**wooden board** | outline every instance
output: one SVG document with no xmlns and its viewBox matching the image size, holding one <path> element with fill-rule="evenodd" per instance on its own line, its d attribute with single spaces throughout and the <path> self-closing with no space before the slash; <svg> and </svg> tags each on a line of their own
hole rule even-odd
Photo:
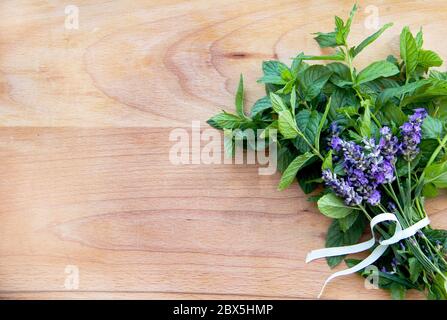
<svg viewBox="0 0 447 320">
<path fill-rule="evenodd" d="M 312 39 L 311 32 L 331 30 L 334 14 L 346 16 L 352 1 L 159 1 L 77 1 L 79 12 L 79 29 L 66 29 L 65 1 L 9 0 L 0 2 L 0 221 L 0 298 L 143 298 L 293 298 L 306 299 L 315 298 L 324 280 L 331 272 L 322 260 L 306 266 L 304 259 L 308 251 L 322 246 L 329 221 L 320 214 L 296 185 L 284 192 L 276 191 L 279 175 L 259 176 L 256 165 L 173 165 L 169 160 L 171 129 L 179 127 L 191 128 L 191 121 L 201 121 L 204 130 L 208 118 L 222 108 L 232 110 L 234 93 L 240 72 L 245 74 L 248 106 L 262 95 L 263 88 L 254 81 L 260 76 L 261 60 L 278 58 L 286 62 L 300 50 L 312 54 L 321 52 Z M 408 24 L 415 30 L 422 25 L 425 33 L 425 46 L 447 57 L 444 32 L 447 9 L 445 1 L 360 1 L 360 10 L 353 27 L 352 43 L 375 31 L 364 27 L 373 4 L 379 10 L 380 24 L 394 20 L 395 25 L 374 48 L 366 50 L 358 59 L 359 68 L 389 53 L 398 54 L 398 37 L 401 27 Z M 342 299 L 387 298 L 387 294 L 378 290 L 365 290 L 362 278 L 351 276 L 330 283 L 324 298 Z M 433 226 L 447 228 L 447 199 L 445 195 L 427 203 Z M 74 266 L 79 273 L 79 286 L 75 288 L 66 285 Z M 411 293 L 409 298 L 421 298 L 417 293 Z"/>
</svg>

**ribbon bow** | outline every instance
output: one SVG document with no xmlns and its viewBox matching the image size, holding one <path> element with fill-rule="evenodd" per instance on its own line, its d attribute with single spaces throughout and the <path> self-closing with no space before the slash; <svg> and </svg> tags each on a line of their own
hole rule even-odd
<svg viewBox="0 0 447 320">
<path fill-rule="evenodd" d="M 318 296 L 320 298 L 327 284 L 332 280 L 337 277 L 352 274 L 365 268 L 373 263 L 380 258 L 389 246 L 414 235 L 419 230 L 430 224 L 430 222 L 427 216 L 413 225 L 405 229 L 403 229 L 396 216 L 391 213 L 384 213 L 376 216 L 371 220 L 370 225 L 372 236 L 370 240 L 354 245 L 320 249 L 309 252 L 306 258 L 306 263 L 316 259 L 327 257 L 351 254 L 361 252 L 370 249 L 377 242 L 374 233 L 374 227 L 379 223 L 386 221 L 392 221 L 396 222 L 396 226 L 395 231 L 392 237 L 388 239 L 379 241 L 379 244 L 368 257 L 353 267 L 334 273 L 327 278 Z"/>
</svg>

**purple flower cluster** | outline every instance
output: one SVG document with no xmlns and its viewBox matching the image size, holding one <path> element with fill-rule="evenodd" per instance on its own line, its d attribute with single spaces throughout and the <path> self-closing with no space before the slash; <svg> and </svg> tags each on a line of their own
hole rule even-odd
<svg viewBox="0 0 447 320">
<path fill-rule="evenodd" d="M 346 176 L 340 177 L 328 170 L 323 170 L 323 178 L 327 185 L 331 187 L 337 195 L 344 199 L 347 205 L 358 205 L 365 201 L 372 205 L 378 205 L 381 199 L 381 195 L 378 187 L 383 184 L 390 183 L 395 179 L 394 170 L 394 166 L 396 159 L 396 155 L 399 149 L 398 141 L 396 137 L 392 135 L 389 128 L 383 127 L 380 132 L 381 136 L 378 144 L 374 139 L 365 139 L 362 146 L 350 141 L 345 141 L 337 135 L 333 136 L 330 144 L 333 151 L 340 154 L 344 171 Z"/>
<path fill-rule="evenodd" d="M 409 121 L 405 123 L 401 126 L 402 140 L 400 149 L 403 156 L 406 161 L 412 161 L 416 156 L 419 152 L 418 146 L 421 140 L 422 132 L 421 126 L 424 119 L 426 118 L 427 114 L 426 110 L 422 108 L 417 108 L 419 109 L 415 109 L 415 113 L 409 117 Z"/>
<path fill-rule="evenodd" d="M 378 143 L 373 139 L 364 139 L 362 145 L 357 144 L 352 141 L 346 141 L 339 137 L 340 130 L 335 125 L 331 125 L 330 129 L 332 136 L 329 145 L 334 152 L 333 159 L 342 159 L 342 165 L 346 175 L 342 177 L 337 177 L 337 175 L 329 170 L 324 170 L 322 176 L 327 186 L 331 187 L 338 196 L 344 199 L 347 205 L 358 205 L 365 201 L 372 205 L 378 205 L 381 200 L 381 194 L 379 190 L 379 185 L 390 183 L 395 180 L 395 165 L 398 155 L 402 155 L 405 160 L 412 161 L 419 152 L 418 146 L 421 140 L 422 132 L 421 126 L 423 121 L 427 115 L 426 109 L 416 109 L 414 114 L 409 117 L 409 121 L 405 123 L 401 126 L 402 141 L 400 142 L 398 138 L 392 135 L 390 128 L 384 127 L 380 129 L 380 137 Z"/>
</svg>

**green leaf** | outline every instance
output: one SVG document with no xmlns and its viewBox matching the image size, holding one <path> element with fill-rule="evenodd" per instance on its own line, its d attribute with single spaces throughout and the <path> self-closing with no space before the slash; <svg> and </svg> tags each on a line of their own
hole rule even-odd
<svg viewBox="0 0 447 320">
<path fill-rule="evenodd" d="M 300 186 L 303 192 L 307 194 L 314 191 L 321 183 L 317 182 L 316 183 L 317 179 L 321 179 L 321 172 L 320 170 L 321 166 L 318 162 L 314 161 L 317 158 L 312 158 L 309 162 L 313 161 L 313 164 L 307 163 L 305 170 L 300 170 L 297 175 L 297 179 Z"/>
<path fill-rule="evenodd" d="M 306 109 L 299 111 L 296 117 L 296 123 L 300 132 L 302 133 L 309 143 L 314 143 L 318 129 L 322 116 L 318 111 L 314 110 L 311 111 Z M 299 136 L 294 142 L 295 145 L 302 153 L 310 151 L 310 147 L 302 136 Z"/>
<path fill-rule="evenodd" d="M 263 61 L 262 66 L 262 70 L 263 68 L 264 75 L 280 75 L 285 71 L 290 69 L 283 63 L 279 61 L 275 60 L 271 60 L 269 61 Z"/>
<path fill-rule="evenodd" d="M 441 80 L 447 80 L 447 74 L 446 72 L 442 72 L 437 70 L 430 70 L 430 74 L 429 77 L 434 79 Z"/>
<path fill-rule="evenodd" d="M 430 50 L 421 50 L 423 49 L 419 50 L 418 59 L 418 64 L 423 67 L 426 68 L 434 67 L 438 67 L 442 65 L 443 61 L 439 56 L 438 54 Z"/>
<path fill-rule="evenodd" d="M 320 198 L 318 202 L 318 207 L 321 213 L 322 213 L 328 217 L 336 219 L 344 218 L 353 212 L 354 208 L 348 206 L 338 197 L 334 193 L 329 193 Z"/>
<path fill-rule="evenodd" d="M 321 91 L 323 87 L 329 79 L 332 73 L 333 72 L 326 67 L 321 65 L 313 65 L 306 69 L 303 73 L 298 79 L 299 86 L 306 100 L 309 101 L 316 97 Z"/>
<path fill-rule="evenodd" d="M 290 102 L 293 116 L 294 114 L 295 116 L 296 102 L 297 104 L 296 88 L 294 85 L 290 94 Z"/>
<path fill-rule="evenodd" d="M 408 259 L 409 268 L 410 276 L 410 280 L 414 283 L 416 282 L 419 276 L 423 269 L 422 265 L 419 262 L 415 257 L 412 257 Z"/>
<path fill-rule="evenodd" d="M 407 96 L 402 102 L 402 107 L 412 103 L 419 103 L 429 101 L 439 97 L 447 97 L 447 81 L 445 80 L 430 79 L 426 79 L 426 84 L 420 87 L 412 94 Z"/>
<path fill-rule="evenodd" d="M 362 118 L 361 119 L 360 128 L 360 132 L 363 137 L 370 137 L 371 135 L 371 114 L 370 109 L 368 104 L 366 104 L 364 108 L 364 114 Z"/>
<path fill-rule="evenodd" d="M 372 43 L 378 38 L 379 38 L 382 33 L 393 25 L 393 23 L 388 23 L 383 26 L 376 32 L 368 37 L 364 40 L 357 46 L 354 48 L 353 53 L 353 57 L 357 56 L 362 50 Z"/>
<path fill-rule="evenodd" d="M 263 68 L 264 76 L 257 82 L 264 83 L 274 84 L 281 85 L 286 84 L 291 78 L 291 74 L 289 69 L 284 63 L 274 60 L 269 61 L 264 61 L 262 65 L 262 70 Z"/>
<path fill-rule="evenodd" d="M 357 11 L 357 4 L 354 4 L 354 5 L 350 13 L 350 15 L 346 22 L 346 24 L 343 24 L 343 20 L 336 16 L 335 18 L 336 28 L 336 38 L 337 44 L 342 45 L 346 45 L 346 41 L 349 34 L 355 12 Z"/>
<path fill-rule="evenodd" d="M 336 38 L 336 32 L 324 33 L 319 33 L 321 32 L 315 34 L 318 35 L 314 38 L 318 43 L 321 48 L 334 47 L 338 46 L 337 45 Z"/>
<path fill-rule="evenodd" d="M 432 164 L 428 167 L 426 168 L 425 173 L 425 184 L 430 183 L 434 184 L 437 188 L 447 188 L 447 161 L 445 161 L 446 162 Z"/>
<path fill-rule="evenodd" d="M 437 118 L 434 118 L 430 116 L 427 116 L 424 121 L 422 125 L 422 135 L 423 139 L 437 139 L 441 137 L 443 132 L 443 125 L 442 121 Z"/>
<path fill-rule="evenodd" d="M 418 47 L 416 42 L 408 27 L 404 27 L 401 34 L 400 39 L 400 54 L 403 61 L 405 62 L 406 74 L 407 79 L 411 78 L 411 76 L 415 69 L 418 63 Z"/>
<path fill-rule="evenodd" d="M 422 193 L 424 197 L 428 198 L 432 198 L 437 196 L 438 194 L 438 190 L 434 184 L 432 183 L 428 183 L 423 186 Z"/>
<path fill-rule="evenodd" d="M 336 51 L 336 53 L 334 54 L 329 55 L 313 56 L 306 55 L 302 56 L 302 60 L 327 60 L 340 61 L 344 61 L 345 59 L 345 55 L 344 53 L 340 51 Z"/>
<path fill-rule="evenodd" d="M 305 55 L 303 53 L 299 53 L 292 61 L 291 70 L 293 77 L 296 77 L 298 73 L 303 71 L 309 67 L 309 65 L 303 61 L 302 57 Z"/>
<path fill-rule="evenodd" d="M 390 287 L 390 291 L 392 299 L 395 300 L 403 300 L 405 299 L 406 289 L 405 287 L 395 282 L 393 282 Z"/>
<path fill-rule="evenodd" d="M 256 81 L 259 83 L 271 84 L 278 85 L 284 85 L 288 82 L 280 77 L 282 76 L 276 75 L 265 75 Z"/>
<path fill-rule="evenodd" d="M 269 97 L 266 96 L 256 101 L 254 105 L 252 106 L 251 113 L 250 113 L 252 118 L 271 108 L 272 108 L 272 104 Z"/>
<path fill-rule="evenodd" d="M 279 147 L 277 155 L 277 168 L 279 172 L 283 173 L 296 156 L 292 153 L 290 149 L 287 145 L 283 144 L 282 143 Z"/>
<path fill-rule="evenodd" d="M 244 94 L 243 77 L 241 73 L 240 78 L 240 79 L 238 87 L 236 94 L 235 100 L 236 110 L 237 114 L 242 118 L 246 117 L 245 116 L 244 109 Z"/>
<path fill-rule="evenodd" d="M 331 99 L 330 97 L 328 101 L 327 101 L 325 110 L 322 117 L 321 118 L 317 131 L 315 135 L 315 140 L 314 144 L 316 149 L 319 151 L 320 149 L 320 138 L 322 130 L 326 122 L 327 117 L 330 110 L 331 103 Z"/>
<path fill-rule="evenodd" d="M 297 128 L 297 125 L 294 118 L 289 110 L 284 110 L 286 111 L 281 111 L 279 112 L 278 123 L 278 127 L 279 131 L 285 139 L 291 139 L 296 138 L 299 132 Z"/>
<path fill-rule="evenodd" d="M 407 121 L 407 116 L 400 108 L 395 105 L 388 105 L 387 107 L 383 109 L 383 114 L 388 121 L 397 125 L 400 126 L 406 121 Z"/>
<path fill-rule="evenodd" d="M 411 93 L 417 89 L 421 88 L 428 85 L 433 81 L 431 80 L 426 79 L 422 80 L 416 81 L 400 87 L 392 88 L 388 88 L 386 89 L 377 97 L 376 102 L 376 106 L 379 108 L 386 104 L 391 98 L 401 96 L 406 94 Z"/>
<path fill-rule="evenodd" d="M 344 232 L 345 232 L 354 224 L 358 217 L 359 213 L 357 212 L 352 212 L 352 213 L 343 218 L 338 219 L 338 221 L 340 225 L 340 229 Z"/>
<path fill-rule="evenodd" d="M 322 164 L 322 170 L 329 169 L 333 170 L 332 153 L 332 148 L 326 155 Z"/>
<path fill-rule="evenodd" d="M 326 238 L 326 247 L 334 247 L 350 245 L 356 244 L 360 239 L 362 235 L 366 225 L 365 219 L 362 215 L 358 215 L 357 219 L 351 227 L 345 233 L 341 229 L 338 220 L 334 220 L 330 226 Z M 333 257 L 330 257 L 326 259 L 329 266 L 332 268 L 339 264 L 343 260 L 345 256 L 337 256 Z"/>
<path fill-rule="evenodd" d="M 240 118 L 238 115 L 231 114 L 224 111 L 223 112 L 216 115 L 211 118 L 207 121 L 208 124 L 213 127 L 220 130 L 225 129 L 234 129 L 238 128 L 243 124 L 245 123 L 245 120 Z"/>
<path fill-rule="evenodd" d="M 423 45 L 423 32 L 421 27 L 415 38 L 415 41 L 417 45 L 418 50 L 419 49 L 421 49 Z"/>
<path fill-rule="evenodd" d="M 349 67 L 343 63 L 338 62 L 334 62 L 326 65 L 327 68 L 333 72 L 333 73 L 330 78 L 330 81 L 337 86 L 342 87 L 352 86 L 352 81 L 350 73 Z"/>
<path fill-rule="evenodd" d="M 270 99 L 272 106 L 273 110 L 278 114 L 283 111 L 287 111 L 288 110 L 284 102 L 280 96 L 275 94 L 276 93 L 270 93 Z"/>
<path fill-rule="evenodd" d="M 308 152 L 308 153 L 303 154 L 298 156 L 292 161 L 284 172 L 281 178 L 278 188 L 281 191 L 287 188 L 293 181 L 295 177 L 298 172 L 306 163 L 309 160 L 316 156 L 313 154 Z"/>
<path fill-rule="evenodd" d="M 378 61 L 371 64 L 359 73 L 356 79 L 356 85 L 360 85 L 360 84 L 374 80 L 381 77 L 387 77 L 395 75 L 399 73 L 399 69 L 393 64 L 385 60 L 381 61 Z"/>
</svg>

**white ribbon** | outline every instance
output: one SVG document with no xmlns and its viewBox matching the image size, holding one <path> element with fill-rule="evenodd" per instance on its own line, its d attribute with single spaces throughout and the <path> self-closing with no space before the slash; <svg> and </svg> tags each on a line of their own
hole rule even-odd
<svg viewBox="0 0 447 320">
<path fill-rule="evenodd" d="M 427 216 L 413 225 L 405 229 L 403 229 L 396 216 L 391 213 L 384 213 L 376 216 L 371 220 L 370 225 L 372 236 L 370 240 L 354 245 L 320 249 L 309 252 L 306 258 L 306 263 L 316 259 L 327 257 L 351 254 L 361 252 L 370 249 L 377 242 L 374 233 L 374 227 L 378 224 L 385 221 L 392 221 L 396 222 L 395 232 L 391 238 L 384 240 L 380 240 L 378 245 L 368 257 L 353 267 L 335 273 L 328 277 L 323 286 L 317 298 L 320 298 L 327 284 L 336 277 L 347 275 L 360 271 L 373 263 L 378 259 L 379 259 L 389 246 L 414 235 L 419 230 L 430 224 L 430 222 Z"/>
</svg>

